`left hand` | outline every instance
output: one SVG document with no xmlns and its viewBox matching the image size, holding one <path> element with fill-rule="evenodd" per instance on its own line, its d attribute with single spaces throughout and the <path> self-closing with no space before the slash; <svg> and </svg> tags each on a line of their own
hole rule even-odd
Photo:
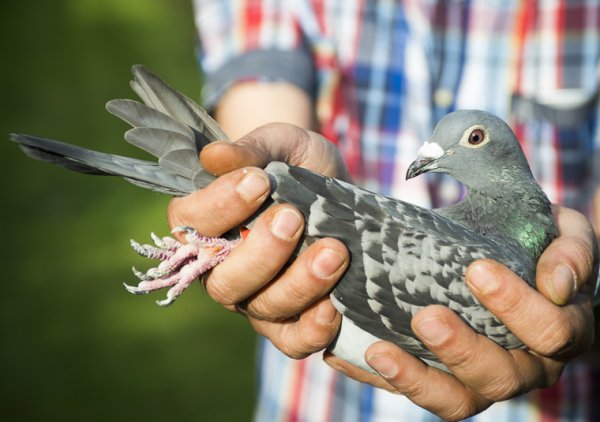
<svg viewBox="0 0 600 422">
<path fill-rule="evenodd" d="M 591 301 L 598 268 L 598 254 L 596 240 L 590 224 L 584 216 L 573 210 L 556 206 L 553 211 L 560 234 L 543 253 L 537 265 L 537 292 L 507 268 L 492 260 L 479 260 L 470 265 L 466 274 L 467 284 L 475 296 L 522 340 L 528 349 L 506 350 L 486 337 L 476 333 L 450 309 L 437 305 L 426 307 L 416 314 L 412 321 L 412 329 L 425 344 L 449 369 L 453 375 L 431 367 L 389 342 L 377 342 L 367 349 L 366 360 L 380 375 L 376 375 L 360 369 L 330 354 L 325 356 L 325 362 L 351 377 L 406 396 L 416 404 L 447 420 L 459 420 L 480 412 L 495 402 L 505 400 L 537 388 L 549 386 L 557 382 L 566 363 L 590 349 L 594 341 L 594 319 Z"/>
<path fill-rule="evenodd" d="M 339 329 L 341 318 L 329 299 L 329 292 L 341 278 L 350 262 L 349 253 L 342 242 L 331 238 L 321 238 L 292 258 L 304 229 L 304 221 L 301 213 L 288 204 L 270 206 L 257 218 L 248 236 L 226 259 L 203 278 L 208 295 L 228 309 L 244 314 L 256 332 L 267 338 L 288 357 L 301 358 L 322 350 L 334 339 Z M 167 214 L 171 226 L 188 225 L 208 236 L 217 236 L 242 224 L 262 206 L 270 191 L 269 178 L 260 168 L 275 160 L 310 169 L 329 176 L 347 178 L 347 170 L 335 146 L 316 133 L 286 123 L 272 123 L 258 128 L 234 142 L 216 142 L 204 148 L 200 156 L 203 167 L 209 172 L 220 176 L 205 188 L 196 191 L 185 197 L 172 200 Z"/>
</svg>

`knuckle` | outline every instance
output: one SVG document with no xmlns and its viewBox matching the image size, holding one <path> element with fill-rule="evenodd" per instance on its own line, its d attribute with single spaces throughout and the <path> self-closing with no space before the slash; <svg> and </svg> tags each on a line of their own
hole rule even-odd
<svg viewBox="0 0 600 422">
<path fill-rule="evenodd" d="M 468 347 L 454 347 L 444 359 L 444 363 L 448 366 L 456 369 L 477 367 L 479 360 L 479 355 L 476 348 Z"/>
<path fill-rule="evenodd" d="M 559 363 L 545 369 L 544 374 L 545 375 L 540 384 L 540 388 L 546 388 L 556 384 L 559 380 L 562 374 L 564 368 L 564 364 Z"/>
<path fill-rule="evenodd" d="M 402 388 L 397 390 L 402 394 L 408 397 L 412 400 L 417 400 L 421 397 L 423 397 L 428 394 L 428 390 L 427 386 L 424 382 L 419 381 L 403 385 Z"/>
<path fill-rule="evenodd" d="M 283 353 L 287 356 L 293 359 L 301 359 L 305 358 L 311 354 L 321 350 L 328 345 L 335 334 L 331 329 L 320 327 L 316 324 L 307 323 L 302 317 L 299 321 L 284 321 L 280 323 L 282 328 L 276 337 L 270 338 L 274 345 Z"/>
<path fill-rule="evenodd" d="M 284 293 L 286 302 L 290 304 L 290 307 L 294 307 L 294 311 L 298 311 L 312 302 L 320 296 L 320 289 L 317 293 L 313 290 L 318 287 L 318 283 L 314 283 L 307 276 L 307 279 L 301 280 L 293 279 L 291 282 L 286 284 L 286 288 Z"/>
<path fill-rule="evenodd" d="M 497 378 L 477 391 L 479 394 L 488 399 L 494 401 L 499 401 L 506 400 L 518 394 L 523 387 L 520 378 L 515 373 L 511 372 L 506 374 L 500 374 L 500 378 Z"/>
<path fill-rule="evenodd" d="M 273 322 L 279 321 L 285 317 L 285 313 L 280 303 L 272 298 L 270 294 L 266 293 L 262 293 L 257 295 L 248 302 L 247 312 L 257 319 Z"/>
<path fill-rule="evenodd" d="M 231 287 L 230 283 L 224 279 L 213 275 L 208 278 L 205 284 L 207 292 L 212 299 L 221 304 L 225 306 L 232 306 L 239 302 L 240 298 L 238 298 L 236 293 Z"/>
<path fill-rule="evenodd" d="M 207 214 L 206 218 L 208 221 L 212 221 L 216 222 L 220 225 L 228 225 L 229 223 L 228 219 L 229 213 L 228 211 L 231 210 L 231 203 L 218 196 L 213 196 L 211 202 L 211 206 L 206 208 L 205 210 Z"/>
<path fill-rule="evenodd" d="M 321 327 L 316 324 L 308 324 L 302 319 L 294 324 L 302 324 L 295 330 L 288 330 L 286 334 L 282 337 L 281 348 L 282 352 L 294 359 L 302 359 L 325 348 L 332 340 L 337 331 L 330 327 Z"/>
<path fill-rule="evenodd" d="M 572 237 L 568 239 L 569 243 L 568 247 L 561 249 L 564 250 L 569 250 L 568 254 L 563 254 L 562 259 L 565 264 L 575 272 L 577 286 L 580 286 L 581 283 L 585 281 L 591 272 L 594 264 L 594 258 L 593 253 L 588 244 L 581 239 Z"/>
<path fill-rule="evenodd" d="M 171 226 L 174 226 L 172 222 L 176 220 L 178 216 L 179 209 L 181 198 L 174 198 L 169 201 L 167 208 L 167 216 L 168 220 L 171 224 Z"/>
<path fill-rule="evenodd" d="M 289 358 L 297 360 L 303 359 L 310 355 L 310 351 L 303 349 L 298 343 L 291 341 L 282 341 L 284 342 L 279 342 L 277 346 L 281 352 L 285 354 Z"/>
<path fill-rule="evenodd" d="M 449 406 L 448 410 L 440 415 L 443 419 L 451 422 L 456 421 L 460 421 L 468 417 L 473 415 L 478 412 L 477 406 L 472 402 L 468 400 L 461 400 L 452 405 Z"/>
<path fill-rule="evenodd" d="M 553 356 L 566 351 L 575 343 L 576 335 L 572 322 L 569 318 L 561 317 L 552 319 L 552 321 L 537 337 L 541 341 L 537 344 L 533 344 L 532 349 L 541 354 L 547 356 Z"/>
<path fill-rule="evenodd" d="M 312 328 L 305 333 L 304 338 L 305 348 L 313 353 L 320 350 L 325 348 L 330 344 L 337 332 L 337 327 L 331 326 L 326 327 L 324 326 L 319 326 L 315 324 L 315 327 Z"/>
<path fill-rule="evenodd" d="M 288 278 L 284 275 L 271 285 L 271 289 L 266 290 L 258 294 L 252 298 L 248 305 L 248 311 L 257 318 L 272 321 L 279 321 L 285 318 L 288 318 L 299 313 L 322 294 L 317 283 L 312 283 L 305 279 Z"/>
<path fill-rule="evenodd" d="M 511 289 L 499 289 L 498 293 L 495 299 L 494 309 L 496 314 L 508 315 L 512 314 L 519 313 L 522 307 L 524 296 L 520 294 L 515 290 Z"/>
</svg>

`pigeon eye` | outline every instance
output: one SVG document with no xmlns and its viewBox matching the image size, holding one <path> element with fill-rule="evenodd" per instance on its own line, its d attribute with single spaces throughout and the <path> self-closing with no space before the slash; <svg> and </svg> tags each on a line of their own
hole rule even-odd
<svg viewBox="0 0 600 422">
<path fill-rule="evenodd" d="M 480 144 L 484 141 L 485 135 L 482 129 L 474 129 L 470 134 L 468 138 L 468 143 L 472 145 L 478 145 Z"/>
</svg>

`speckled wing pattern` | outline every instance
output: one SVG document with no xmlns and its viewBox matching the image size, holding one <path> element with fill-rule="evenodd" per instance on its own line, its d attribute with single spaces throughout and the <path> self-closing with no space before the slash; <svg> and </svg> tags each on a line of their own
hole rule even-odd
<svg viewBox="0 0 600 422">
<path fill-rule="evenodd" d="M 522 343 L 497 319 L 474 298 L 464 282 L 465 269 L 474 260 L 480 258 L 492 258 L 503 263 L 530 282 L 534 279 L 534 264 L 514 245 L 486 237 L 429 210 L 364 190 L 352 185 L 280 163 L 271 163 L 266 170 L 274 180 L 276 187 L 272 195 L 275 201 L 293 204 L 303 212 L 307 221 L 306 236 L 311 237 L 334 237 L 344 242 L 351 252 L 352 265 L 333 291 L 332 296 L 340 312 L 354 322 L 357 326 L 379 338 L 395 342 L 403 348 L 421 358 L 437 360 L 414 335 L 410 327 L 412 316 L 422 307 L 432 304 L 441 304 L 453 310 L 478 332 L 485 335 L 506 348 L 522 347 Z"/>
</svg>

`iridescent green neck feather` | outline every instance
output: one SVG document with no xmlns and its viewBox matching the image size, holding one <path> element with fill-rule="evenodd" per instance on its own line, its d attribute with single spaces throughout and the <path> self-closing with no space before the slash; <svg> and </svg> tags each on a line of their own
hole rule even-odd
<svg viewBox="0 0 600 422">
<path fill-rule="evenodd" d="M 508 190 L 498 186 L 491 190 L 483 191 L 471 189 L 465 199 L 459 203 L 450 207 L 438 210 L 437 212 L 489 237 L 497 237 L 502 238 L 518 245 L 536 262 L 543 251 L 556 236 L 558 232 L 553 220 L 550 203 L 546 196 L 537 184 L 526 183 L 520 187 L 513 184 Z"/>
</svg>

